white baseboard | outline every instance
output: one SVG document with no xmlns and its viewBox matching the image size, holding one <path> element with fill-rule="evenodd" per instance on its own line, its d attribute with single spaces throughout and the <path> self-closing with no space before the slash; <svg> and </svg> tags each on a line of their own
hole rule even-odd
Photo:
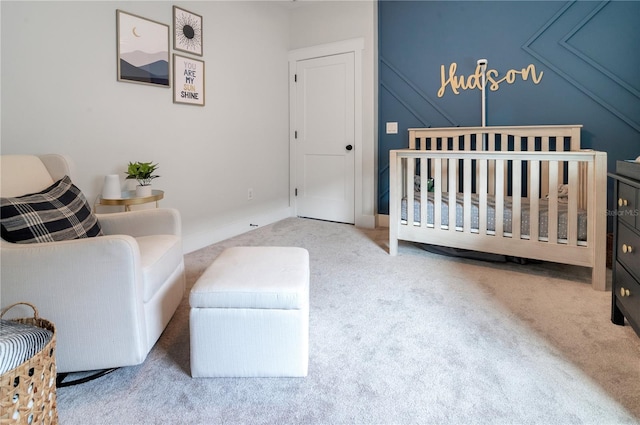
<svg viewBox="0 0 640 425">
<path fill-rule="evenodd" d="M 247 232 L 266 225 L 271 224 L 286 218 L 292 217 L 293 213 L 291 208 L 274 209 L 235 221 L 223 224 L 218 223 L 214 224 L 197 226 L 197 229 L 185 230 L 186 226 L 183 225 L 183 252 L 186 254 L 227 239 Z"/>
<path fill-rule="evenodd" d="M 183 225 L 183 252 L 186 254 L 192 252 L 210 245 L 253 230 L 259 227 L 274 223 L 283 219 L 296 216 L 292 208 L 288 208 L 275 209 L 239 220 L 223 224 L 218 223 L 198 226 L 194 229 L 186 230 L 187 226 Z M 365 228 L 388 227 L 389 219 L 389 215 L 378 215 L 376 216 L 361 216 L 356 226 Z"/>
<path fill-rule="evenodd" d="M 389 226 L 389 215 L 383 214 L 378 214 L 377 217 L 377 227 L 384 227 L 388 228 Z"/>
<path fill-rule="evenodd" d="M 362 215 L 357 217 L 356 216 L 355 225 L 357 227 L 363 228 L 374 229 L 376 226 L 376 219 L 375 215 Z"/>
</svg>

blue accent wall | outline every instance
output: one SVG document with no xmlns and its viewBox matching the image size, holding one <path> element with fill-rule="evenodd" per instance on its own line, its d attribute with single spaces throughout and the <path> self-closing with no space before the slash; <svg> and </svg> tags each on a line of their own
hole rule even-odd
<svg viewBox="0 0 640 425">
<path fill-rule="evenodd" d="M 509 69 L 520 70 L 533 63 L 537 73 L 544 72 L 538 85 L 517 75 L 513 84 L 501 83 L 496 91 L 487 90 L 487 125 L 583 124 L 582 141 L 583 147 L 607 151 L 609 172 L 615 171 L 615 160 L 636 158 L 640 153 L 640 29 L 640 1 L 591 1 L 569 2 L 537 1 L 379 1 L 379 174 L 378 213 L 389 213 L 389 150 L 408 147 L 407 129 L 413 127 L 481 126 L 481 89 L 460 90 L 457 95 L 446 85 L 443 97 L 437 97 L 441 84 L 441 65 L 445 66 L 446 76 L 451 63 L 457 63 L 457 75 L 467 77 L 475 73 L 477 59 L 488 59 L 488 69 L 496 69 L 500 80 Z M 398 122 L 398 134 L 386 134 L 386 122 Z M 609 181 L 609 198 L 613 188 Z"/>
</svg>

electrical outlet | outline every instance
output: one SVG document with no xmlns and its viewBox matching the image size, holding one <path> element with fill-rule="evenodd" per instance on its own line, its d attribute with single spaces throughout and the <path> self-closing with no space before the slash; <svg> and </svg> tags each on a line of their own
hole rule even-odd
<svg viewBox="0 0 640 425">
<path fill-rule="evenodd" d="M 248 191 L 247 199 L 250 200 L 252 200 L 254 196 L 254 193 L 252 188 L 249 188 Z"/>
</svg>

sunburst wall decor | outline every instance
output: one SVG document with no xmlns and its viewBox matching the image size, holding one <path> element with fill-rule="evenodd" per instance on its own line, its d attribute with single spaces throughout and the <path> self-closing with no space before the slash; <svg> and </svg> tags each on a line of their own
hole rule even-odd
<svg viewBox="0 0 640 425">
<path fill-rule="evenodd" d="M 202 16 L 195 14 L 173 5 L 174 43 L 174 49 L 200 56 L 203 56 L 202 43 L 202 27 L 203 21 Z"/>
</svg>

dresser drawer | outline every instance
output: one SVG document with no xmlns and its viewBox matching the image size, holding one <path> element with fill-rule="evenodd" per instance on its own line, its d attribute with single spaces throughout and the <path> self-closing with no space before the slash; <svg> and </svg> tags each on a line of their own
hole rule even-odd
<svg viewBox="0 0 640 425">
<path fill-rule="evenodd" d="M 640 278 L 640 235 L 634 230 L 627 226 L 620 220 L 618 223 L 617 253 L 617 260 L 636 276 Z"/>
<path fill-rule="evenodd" d="M 639 189 L 624 183 L 619 183 L 618 194 L 618 198 L 616 202 L 618 210 L 618 217 L 624 222 L 630 225 L 631 227 L 640 228 L 640 218 L 638 218 L 639 213 L 638 204 L 638 195 Z"/>
<path fill-rule="evenodd" d="M 618 263 L 616 263 L 616 281 L 613 290 L 615 293 L 618 304 L 623 308 L 626 313 L 625 315 L 629 321 L 640 324 L 640 284 Z"/>
</svg>

